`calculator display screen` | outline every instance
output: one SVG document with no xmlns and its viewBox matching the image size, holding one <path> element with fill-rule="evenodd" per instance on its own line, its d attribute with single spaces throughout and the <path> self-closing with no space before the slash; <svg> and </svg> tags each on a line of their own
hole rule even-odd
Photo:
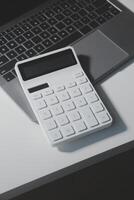
<svg viewBox="0 0 134 200">
<path fill-rule="evenodd" d="M 18 66 L 21 74 L 24 81 L 26 81 L 30 79 L 50 73 L 67 67 L 72 66 L 77 64 L 77 62 L 71 49 L 67 49 L 69 50 L 66 50 L 53 54 L 47 56 L 34 60 L 21 64 Z"/>
</svg>

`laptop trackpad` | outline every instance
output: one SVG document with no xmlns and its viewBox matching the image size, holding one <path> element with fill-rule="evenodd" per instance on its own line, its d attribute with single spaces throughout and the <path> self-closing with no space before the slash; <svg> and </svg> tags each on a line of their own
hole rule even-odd
<svg viewBox="0 0 134 200">
<path fill-rule="evenodd" d="M 128 54 L 103 33 L 102 32 L 98 30 L 93 33 L 74 45 L 74 47 L 78 55 L 82 55 L 79 57 L 83 68 L 89 77 L 93 79 L 93 81 L 97 81 L 101 78 L 105 77 L 108 75 L 117 68 L 119 64 L 123 63 L 123 62 L 128 56 Z"/>
</svg>

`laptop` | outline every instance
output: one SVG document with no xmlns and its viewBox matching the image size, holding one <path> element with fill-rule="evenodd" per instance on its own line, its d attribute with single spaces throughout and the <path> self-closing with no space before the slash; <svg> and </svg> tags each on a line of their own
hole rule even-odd
<svg viewBox="0 0 134 200">
<path fill-rule="evenodd" d="M 5 91 L 15 100 L 15 96 L 19 96 L 20 89 L 17 85 L 16 72 L 15 74 L 14 67 L 16 62 L 25 59 L 69 45 L 72 45 L 75 49 L 78 55 L 83 68 L 94 84 L 105 79 L 113 72 L 117 71 L 125 63 L 134 56 L 134 14 L 118 1 L 114 0 L 25 0 L 21 1 L 15 0 L 1 0 L 0 9 L 0 80 L 2 80 L 2 86 Z M 5 80 L 7 84 L 3 84 L 3 80 Z M 20 105 L 20 97 L 18 102 Z"/>
</svg>

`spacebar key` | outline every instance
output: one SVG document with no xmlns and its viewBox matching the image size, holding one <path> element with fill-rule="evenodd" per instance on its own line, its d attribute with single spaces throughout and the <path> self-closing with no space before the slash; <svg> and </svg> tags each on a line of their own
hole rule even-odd
<svg viewBox="0 0 134 200">
<path fill-rule="evenodd" d="M 0 68 L 0 74 L 3 75 L 8 72 L 14 68 L 17 61 L 17 59 L 16 61 L 15 59 L 11 61 L 1 67 Z"/>
<path fill-rule="evenodd" d="M 62 41 L 58 43 L 47 49 L 46 49 L 44 53 L 49 51 L 56 50 L 56 49 L 64 47 L 71 44 L 82 37 L 83 35 L 79 32 L 77 31 L 75 32 L 71 35 L 63 40 L 60 40 Z"/>
</svg>

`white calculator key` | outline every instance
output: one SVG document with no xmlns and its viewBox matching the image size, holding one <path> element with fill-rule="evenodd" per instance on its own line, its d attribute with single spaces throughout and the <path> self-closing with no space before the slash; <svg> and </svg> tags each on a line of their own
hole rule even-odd
<svg viewBox="0 0 134 200">
<path fill-rule="evenodd" d="M 76 121 L 80 119 L 81 119 L 81 117 L 78 111 L 72 111 L 68 113 L 68 118 L 69 116 L 70 121 Z"/>
<path fill-rule="evenodd" d="M 57 94 L 60 101 L 65 101 L 69 99 L 70 99 L 70 94 L 69 96 L 68 92 L 64 91 L 62 92 L 60 92 Z"/>
<path fill-rule="evenodd" d="M 110 120 L 110 118 L 108 114 L 104 111 L 100 112 L 97 114 L 97 117 L 100 123 L 104 123 Z"/>
<path fill-rule="evenodd" d="M 91 107 L 94 112 L 100 112 L 104 110 L 104 108 L 102 104 L 98 101 L 99 102 L 95 102 L 91 104 Z"/>
<path fill-rule="evenodd" d="M 92 88 L 90 84 L 88 83 L 81 85 L 81 87 L 80 88 L 83 94 L 86 94 L 92 91 Z"/>
<path fill-rule="evenodd" d="M 67 86 L 69 88 L 75 87 L 77 85 L 75 81 L 72 81 L 68 83 Z"/>
<path fill-rule="evenodd" d="M 51 118 L 52 116 L 51 112 L 49 111 L 51 110 L 45 109 L 44 109 L 39 112 L 40 114 L 41 119 L 45 120 Z"/>
<path fill-rule="evenodd" d="M 63 126 L 69 123 L 69 121 L 66 115 L 62 114 L 63 115 L 59 115 L 57 118 L 57 122 L 62 126 Z"/>
<path fill-rule="evenodd" d="M 85 123 L 81 120 L 77 121 L 73 123 L 74 127 L 77 132 L 81 132 L 87 129 L 87 127 Z"/>
<path fill-rule="evenodd" d="M 52 142 L 59 140 L 61 140 L 63 137 L 60 132 L 59 130 L 52 130 L 54 131 L 50 131 L 48 134 L 48 136 Z"/>
<path fill-rule="evenodd" d="M 65 86 L 64 85 L 60 85 L 55 88 L 55 89 L 57 92 L 65 90 Z"/>
<path fill-rule="evenodd" d="M 52 119 L 49 119 L 45 121 L 45 125 L 46 125 L 48 131 L 52 130 L 57 128 L 57 126 L 56 122 Z"/>
<path fill-rule="evenodd" d="M 92 103 L 98 101 L 98 97 L 97 96 L 94 92 L 91 92 L 86 95 L 86 99 L 88 103 Z"/>
<path fill-rule="evenodd" d="M 47 106 L 46 102 L 42 99 L 35 101 L 35 107 L 39 110 L 47 107 Z"/>
<path fill-rule="evenodd" d="M 81 79 L 80 77 L 77 81 L 77 83 L 81 85 L 82 84 L 86 83 L 88 81 L 87 78 L 83 77 Z"/>
<path fill-rule="evenodd" d="M 63 135 L 63 136 L 67 137 L 68 136 L 75 134 L 75 132 L 72 126 L 70 125 L 66 125 L 68 126 L 63 126 L 65 127 L 61 128 L 61 131 Z"/>
<path fill-rule="evenodd" d="M 48 88 L 43 91 L 44 96 L 47 96 L 53 94 L 54 92 L 52 89 Z"/>
<path fill-rule="evenodd" d="M 71 97 L 77 97 L 82 95 L 82 94 L 79 88 L 74 88 L 69 90 Z"/>
<path fill-rule="evenodd" d="M 72 101 L 68 101 L 64 103 L 63 102 L 63 106 L 64 110 L 69 111 L 74 110 L 76 108 L 74 103 Z"/>
<path fill-rule="evenodd" d="M 80 113 L 83 117 L 83 118 L 88 126 L 91 127 L 97 126 L 98 124 L 98 122 L 91 110 L 87 105 L 86 107 L 84 107 L 80 109 Z"/>
<path fill-rule="evenodd" d="M 46 100 L 48 105 L 54 105 L 58 103 L 59 103 L 58 99 L 55 95 L 51 95 L 47 97 Z"/>
<path fill-rule="evenodd" d="M 55 115 L 59 115 L 63 113 L 64 112 L 63 108 L 59 105 L 54 106 L 52 107 L 52 111 Z"/>
<path fill-rule="evenodd" d="M 32 98 L 35 100 L 42 98 L 42 94 L 40 93 L 34 93 L 33 95 L 32 93 Z"/>
<path fill-rule="evenodd" d="M 84 97 L 78 97 L 74 99 L 75 104 L 77 107 L 81 107 L 87 105 L 87 102 Z"/>
<path fill-rule="evenodd" d="M 83 76 L 85 74 L 83 72 L 79 72 L 75 74 L 76 79 L 77 78 Z"/>
</svg>

